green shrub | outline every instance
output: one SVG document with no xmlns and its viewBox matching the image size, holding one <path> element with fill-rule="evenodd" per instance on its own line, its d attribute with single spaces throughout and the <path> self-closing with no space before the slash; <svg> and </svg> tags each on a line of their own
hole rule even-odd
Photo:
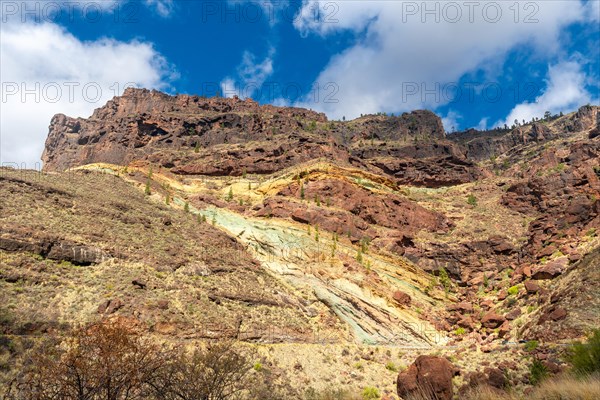
<svg viewBox="0 0 600 400">
<path fill-rule="evenodd" d="M 386 369 L 390 371 L 397 372 L 398 370 L 398 369 L 395 364 L 391 361 L 390 361 L 385 365 Z"/>
<path fill-rule="evenodd" d="M 539 345 L 539 342 L 536 340 L 532 340 L 525 343 L 524 347 L 526 351 L 531 352 L 537 349 Z"/>
<path fill-rule="evenodd" d="M 440 282 L 444 288 L 447 293 L 450 290 L 451 282 L 448 274 L 446 270 L 442 267 L 439 271 L 439 276 Z"/>
<path fill-rule="evenodd" d="M 372 400 L 379 399 L 380 397 L 380 393 L 378 389 L 373 387 L 368 386 L 363 389 L 362 394 L 362 398 L 365 400 Z"/>
<path fill-rule="evenodd" d="M 258 362 L 257 362 L 253 365 L 253 369 L 258 372 L 262 371 L 263 370 L 263 366 L 262 363 Z"/>
<path fill-rule="evenodd" d="M 530 367 L 530 375 L 529 379 L 531 384 L 536 385 L 546 378 L 548 375 L 548 371 L 544 364 L 540 361 L 536 359 L 533 362 Z"/>
<path fill-rule="evenodd" d="M 600 371 L 600 329 L 594 329 L 588 339 L 587 343 L 576 342 L 571 345 L 568 356 L 569 361 L 572 363 L 574 372 L 578 375 L 581 376 L 589 375 Z"/>
<path fill-rule="evenodd" d="M 455 335 L 460 336 L 464 335 L 466 332 L 465 328 L 461 327 L 460 327 L 458 328 L 454 331 L 454 333 Z"/>
<path fill-rule="evenodd" d="M 477 201 L 476 197 L 472 194 L 470 194 L 467 199 L 467 203 L 470 205 L 475 206 L 477 205 Z"/>
<path fill-rule="evenodd" d="M 513 286 L 506 290 L 509 295 L 517 295 L 519 291 L 519 289 L 517 285 Z"/>
</svg>

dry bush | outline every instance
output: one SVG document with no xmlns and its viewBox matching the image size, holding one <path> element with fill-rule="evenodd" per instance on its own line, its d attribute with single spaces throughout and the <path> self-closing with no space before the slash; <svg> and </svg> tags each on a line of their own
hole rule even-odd
<svg viewBox="0 0 600 400">
<path fill-rule="evenodd" d="M 14 383 L 7 398 L 22 400 L 76 400 L 131 400 L 148 398 L 148 384 L 157 378 L 167 355 L 157 346 L 142 337 L 140 333 L 124 320 L 117 319 L 87 326 L 73 331 L 62 343 L 55 339 L 48 339 L 27 361 L 25 369 Z"/>
<path fill-rule="evenodd" d="M 168 400 L 229 400 L 251 398 L 263 398 L 267 400 L 273 392 L 262 375 L 259 380 L 256 371 L 254 371 L 252 362 L 254 353 L 240 347 L 233 342 L 229 341 L 210 344 L 206 349 L 196 349 L 191 353 L 181 350 L 170 361 L 163 370 L 158 380 L 152 384 L 157 398 Z M 262 393 L 259 397 L 254 397 L 255 392 Z"/>
<path fill-rule="evenodd" d="M 465 395 L 465 400 L 519 400 L 519 397 L 513 394 L 509 393 L 502 393 L 500 390 L 489 387 L 490 386 L 483 385 L 474 388 L 468 391 Z"/>
<path fill-rule="evenodd" d="M 72 332 L 62 341 L 56 338 L 46 340 L 27 361 L 27 365 L 14 382 L 4 399 L 9 400 L 216 400 L 278 400 L 286 398 L 274 384 L 269 372 L 265 370 L 257 371 L 253 367 L 255 353 L 232 342 L 220 342 L 211 344 L 205 349 L 196 349 L 190 353 L 178 347 L 167 349 L 142 336 L 141 332 L 134 328 L 123 319 L 115 319 L 92 324 Z"/>
<path fill-rule="evenodd" d="M 464 396 L 466 400 L 545 400 L 593 400 L 600 399 L 600 378 L 589 378 L 580 380 L 570 377 L 563 377 L 559 378 L 544 380 L 532 393 L 525 396 L 519 396 L 509 393 L 501 393 L 497 390 L 487 387 L 479 387 L 474 389 Z"/>
<path fill-rule="evenodd" d="M 534 391 L 533 395 L 529 397 L 532 400 L 593 400 L 600 399 L 600 377 L 581 379 L 568 378 L 564 378 L 553 380 L 546 380 Z"/>
</svg>

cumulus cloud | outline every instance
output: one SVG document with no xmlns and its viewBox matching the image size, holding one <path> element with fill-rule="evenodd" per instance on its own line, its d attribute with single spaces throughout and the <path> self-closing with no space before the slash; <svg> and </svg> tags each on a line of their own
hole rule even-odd
<svg viewBox="0 0 600 400">
<path fill-rule="evenodd" d="M 466 74 L 480 70 L 497 71 L 508 53 L 519 46 L 531 46 L 533 52 L 550 56 L 560 49 L 560 34 L 563 28 L 574 22 L 587 20 L 586 4 L 579 1 L 517 2 L 444 2 L 377 1 L 324 2 L 304 0 L 294 25 L 300 33 L 327 36 L 340 32 L 349 32 L 355 35 L 354 44 L 333 57 L 317 79 L 319 85 L 334 81 L 339 88 L 338 103 L 311 104 L 333 118 L 354 117 L 366 112 L 391 111 L 403 111 L 424 107 L 434 109 L 449 102 L 451 98 L 442 94 L 446 85 L 457 82 Z M 477 4 L 469 8 L 465 4 Z M 303 105 L 312 106 L 306 101 Z"/>
<path fill-rule="evenodd" d="M 531 103 L 522 103 L 514 107 L 505 120 L 498 123 L 496 125 L 502 125 L 505 123 L 511 127 L 515 120 L 522 121 L 522 120 L 529 121 L 534 117 L 542 118 L 546 111 L 556 114 L 560 112 L 570 112 L 587 103 L 598 103 L 600 99 L 593 99 L 592 95 L 586 90 L 586 74 L 582 71 L 582 67 L 577 61 L 567 61 L 549 67 L 545 91 Z"/>
<path fill-rule="evenodd" d="M 462 119 L 462 115 L 454 111 L 449 111 L 446 115 L 441 118 L 442 119 L 442 123 L 446 132 L 450 133 L 456 131 L 460 125 L 459 119 L 460 120 Z"/>
<path fill-rule="evenodd" d="M 175 9 L 175 4 L 173 0 L 145 0 L 144 2 L 146 6 L 155 11 L 159 15 L 164 18 L 171 16 Z"/>
<path fill-rule="evenodd" d="M 1 136 L 0 157 L 3 163 L 14 162 L 32 167 L 39 161 L 48 131 L 49 122 L 54 114 L 61 113 L 76 117 L 86 117 L 114 96 L 121 94 L 127 85 L 168 90 L 168 84 L 175 76 L 174 70 L 160 54 L 153 48 L 152 44 L 138 41 L 122 42 L 110 39 L 102 39 L 94 41 L 82 41 L 54 23 L 6 23 L 1 26 L 0 47 L 0 65 L 2 72 L 2 90 L 0 128 Z"/>
<path fill-rule="evenodd" d="M 261 61 L 257 61 L 257 56 L 247 50 L 243 54 L 241 63 L 238 66 L 236 72 L 237 78 L 227 77 L 221 82 L 221 87 L 224 97 L 231 97 L 235 94 L 241 98 L 251 97 L 252 94 L 263 89 L 263 85 L 268 78 L 273 72 L 273 59 L 275 51 L 272 46 L 268 52 L 267 56 Z"/>
</svg>

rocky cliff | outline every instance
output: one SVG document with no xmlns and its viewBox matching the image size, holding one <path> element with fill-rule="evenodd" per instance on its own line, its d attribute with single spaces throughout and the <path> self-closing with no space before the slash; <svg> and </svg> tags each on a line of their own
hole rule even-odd
<svg viewBox="0 0 600 400">
<path fill-rule="evenodd" d="M 0 186 L 10 194 L 0 210 L 11 210 L 0 218 L 0 326 L 6 334 L 27 335 L 58 331 L 65 325 L 116 315 L 142 323 L 154 334 L 182 341 L 225 337 L 261 343 L 282 343 L 293 347 L 271 347 L 268 352 L 289 368 L 281 376 L 300 388 L 308 381 L 354 385 L 363 380 L 393 382 L 385 377 L 387 362 L 408 362 L 419 350 L 396 358 L 397 346 L 410 349 L 435 347 L 457 358 L 460 369 L 475 371 L 485 362 L 492 377 L 499 368 L 516 371 L 507 384 L 522 385 L 524 370 L 512 361 L 521 350 L 502 343 L 534 339 L 544 344 L 529 354 L 561 368 L 553 343 L 580 337 L 591 327 L 599 325 L 600 280 L 597 272 L 600 220 L 600 107 L 584 106 L 576 112 L 505 129 L 482 132 L 472 130 L 446 135 L 439 116 L 422 110 L 396 116 L 368 115 L 349 121 L 330 121 L 322 114 L 302 109 L 261 105 L 251 100 L 171 96 L 154 91 L 129 89 L 86 119 L 56 115 L 52 120 L 44 154 L 43 174 L 0 169 Z M 312 346 L 302 354 L 295 349 L 325 342 L 333 345 L 318 367 Z M 340 368 L 369 362 L 369 371 L 337 373 Z M 393 346 L 379 355 L 368 345 Z M 309 369 L 302 366 L 307 358 L 314 362 Z M 348 345 L 366 346 L 349 351 Z"/>
</svg>

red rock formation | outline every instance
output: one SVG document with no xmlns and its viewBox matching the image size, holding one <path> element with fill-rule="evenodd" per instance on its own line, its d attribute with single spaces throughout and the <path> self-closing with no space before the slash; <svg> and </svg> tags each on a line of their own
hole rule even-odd
<svg viewBox="0 0 600 400">
<path fill-rule="evenodd" d="M 420 395 L 424 398 L 429 398 L 441 400 L 451 400 L 453 397 L 453 389 L 452 378 L 459 373 L 458 369 L 445 358 L 440 357 L 421 355 L 415 361 L 409 368 L 398 375 L 397 382 L 397 387 L 398 395 L 402 398 L 412 395 Z"/>
</svg>

